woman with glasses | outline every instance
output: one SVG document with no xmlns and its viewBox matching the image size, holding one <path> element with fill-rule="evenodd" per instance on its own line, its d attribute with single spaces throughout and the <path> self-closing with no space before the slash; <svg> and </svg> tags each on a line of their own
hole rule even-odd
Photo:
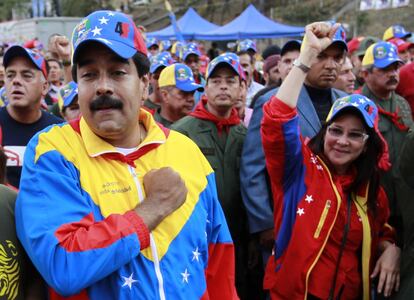
<svg viewBox="0 0 414 300">
<path fill-rule="evenodd" d="M 316 136 L 306 143 L 300 137 L 296 107 L 300 90 L 307 73 L 319 54 L 329 45 L 338 26 L 325 23 L 314 23 L 307 26 L 304 42 L 298 59 L 277 93 L 264 107 L 262 126 L 263 145 L 274 198 L 275 246 L 266 270 L 265 288 L 270 289 L 271 299 L 365 299 L 372 299 L 372 280 L 377 280 L 377 292 L 389 296 L 393 290 L 399 290 L 399 263 L 400 249 L 394 245 L 393 229 L 386 223 L 389 215 L 387 198 L 379 183 L 379 169 L 387 167 L 386 145 L 383 141 L 376 126 L 378 110 L 372 101 L 361 95 L 351 95 L 335 101 L 324 125 Z"/>
</svg>

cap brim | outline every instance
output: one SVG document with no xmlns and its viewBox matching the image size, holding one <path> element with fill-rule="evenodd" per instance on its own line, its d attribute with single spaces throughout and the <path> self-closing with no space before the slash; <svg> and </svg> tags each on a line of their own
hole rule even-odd
<svg viewBox="0 0 414 300">
<path fill-rule="evenodd" d="M 382 59 L 381 61 L 377 62 L 375 62 L 375 60 L 373 65 L 378 68 L 385 68 L 394 63 L 399 63 L 404 64 L 404 63 L 401 59 L 397 58 L 393 58 L 391 59 Z"/>
<path fill-rule="evenodd" d="M 211 69 L 207 75 L 207 78 L 210 78 L 211 76 L 217 68 L 217 67 L 222 66 L 226 66 L 230 68 L 230 69 L 234 71 L 235 75 L 240 76 L 238 77 L 242 78 L 241 74 L 239 74 L 238 70 L 235 69 L 234 66 L 227 62 L 223 61 L 221 61 L 221 62 L 217 64 Z"/>
<path fill-rule="evenodd" d="M 63 108 L 70 106 L 74 101 L 76 96 L 78 95 L 76 94 L 71 97 L 66 98 L 63 103 Z"/>
<path fill-rule="evenodd" d="M 73 54 L 73 63 L 76 63 L 78 59 L 77 58 L 78 55 L 81 48 L 82 49 L 86 45 L 91 42 L 96 42 L 107 47 L 108 48 L 113 52 L 119 56 L 125 59 L 128 59 L 135 55 L 137 51 L 137 49 L 130 47 L 130 46 L 120 42 L 102 38 L 89 38 L 85 40 L 81 42 L 80 42 L 78 46 L 77 45 Z"/>
<path fill-rule="evenodd" d="M 159 68 L 164 65 L 160 64 L 154 64 L 156 65 L 151 65 L 150 68 L 150 74 L 152 74 L 156 72 L 158 68 Z"/>
<path fill-rule="evenodd" d="M 194 55 L 198 57 L 202 56 L 201 55 L 200 53 L 194 52 L 187 52 L 189 53 L 185 53 L 183 56 L 183 60 L 185 61 L 189 55 Z"/>
<path fill-rule="evenodd" d="M 333 41 L 330 46 L 335 45 L 341 47 L 345 50 L 348 51 L 348 46 L 346 42 L 342 40 L 333 40 Z"/>
<path fill-rule="evenodd" d="M 394 34 L 394 37 L 402 39 L 408 38 L 412 36 L 412 33 L 409 33 L 409 32 L 405 34 Z"/>
<path fill-rule="evenodd" d="M 36 68 L 40 70 L 35 61 L 34 62 L 30 54 L 26 51 L 24 47 L 17 45 L 15 45 L 7 49 L 3 58 L 3 63 L 4 67 L 7 67 L 13 58 L 23 56 L 28 58 L 34 64 Z"/>
<path fill-rule="evenodd" d="M 341 113 L 345 113 L 347 111 L 354 111 L 359 113 L 362 117 L 365 122 L 366 125 L 371 128 L 374 128 L 374 124 L 370 118 L 357 107 L 353 106 L 354 105 L 350 104 L 343 107 L 337 111 L 333 114 L 332 115 L 329 120 L 327 120 L 328 122 L 333 120 L 337 115 Z"/>
<path fill-rule="evenodd" d="M 204 92 L 204 87 L 201 85 L 195 83 L 191 83 L 179 84 L 177 82 L 176 87 L 179 89 L 185 92 L 192 92 L 196 91 L 196 90 L 200 92 Z"/>
<path fill-rule="evenodd" d="M 405 43 L 402 45 L 398 47 L 398 51 L 400 52 L 402 51 L 406 51 L 408 49 L 413 47 L 414 45 L 413 43 L 405 42 L 407 43 Z"/>
</svg>

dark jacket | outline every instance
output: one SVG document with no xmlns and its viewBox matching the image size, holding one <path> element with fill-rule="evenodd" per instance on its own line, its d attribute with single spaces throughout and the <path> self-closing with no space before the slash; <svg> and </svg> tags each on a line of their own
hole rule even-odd
<svg viewBox="0 0 414 300">
<path fill-rule="evenodd" d="M 414 205 L 413 196 L 411 196 L 411 201 L 407 199 L 404 203 L 404 210 L 402 210 L 405 232 L 405 244 L 402 252 L 401 261 L 401 283 L 399 292 L 391 299 L 405 300 L 406 299 L 414 299 L 414 236 L 413 232 L 414 226 Z M 405 142 L 401 151 L 401 154 L 399 168 L 405 183 L 410 186 L 410 188 L 414 189 L 414 131 L 410 131 L 406 136 Z"/>
</svg>

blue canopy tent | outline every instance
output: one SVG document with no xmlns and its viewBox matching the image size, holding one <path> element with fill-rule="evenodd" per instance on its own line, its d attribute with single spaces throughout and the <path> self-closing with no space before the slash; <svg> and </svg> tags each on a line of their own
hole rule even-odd
<svg viewBox="0 0 414 300">
<path fill-rule="evenodd" d="M 185 40 L 189 40 L 194 39 L 195 34 L 210 31 L 220 27 L 206 20 L 199 15 L 193 8 L 189 8 L 185 14 L 176 22 Z M 147 37 L 154 37 L 161 40 L 168 39 L 175 39 L 176 37 L 173 26 L 171 25 L 167 27 L 158 31 L 150 32 L 146 33 Z"/>
<path fill-rule="evenodd" d="M 304 33 L 304 27 L 291 26 L 278 23 L 261 14 L 251 3 L 237 18 L 223 26 L 208 32 L 204 31 L 195 35 L 195 39 L 202 40 L 234 40 L 241 39 L 276 38 L 294 36 L 302 36 Z"/>
</svg>

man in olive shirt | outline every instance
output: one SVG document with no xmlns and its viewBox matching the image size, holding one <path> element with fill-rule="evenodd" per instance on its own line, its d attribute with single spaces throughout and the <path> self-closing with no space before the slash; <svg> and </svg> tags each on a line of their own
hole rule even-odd
<svg viewBox="0 0 414 300">
<path fill-rule="evenodd" d="M 242 201 L 240 192 L 239 163 L 246 131 L 240 120 L 237 112 L 234 106 L 240 95 L 244 73 L 238 57 L 235 53 L 224 53 L 209 63 L 207 70 L 207 80 L 205 88 L 205 94 L 190 115 L 176 122 L 171 128 L 184 134 L 194 141 L 203 153 L 214 170 L 218 194 L 235 247 L 236 261 L 236 288 L 240 299 L 249 299 L 248 292 L 252 292 L 252 281 L 248 281 L 247 258 L 247 244 L 249 236 L 247 228 L 246 212 Z"/>
<path fill-rule="evenodd" d="M 406 279 L 411 277 L 414 269 L 413 248 L 412 241 L 414 236 L 413 233 L 412 198 L 414 193 L 414 189 L 408 186 L 403 179 L 399 167 L 403 144 L 409 130 L 414 124 L 412 118 L 410 106 L 407 101 L 395 92 L 399 82 L 399 69 L 403 64 L 398 56 L 398 52 L 396 48 L 393 44 L 386 42 L 380 42 L 372 45 L 366 51 L 362 64 L 362 73 L 365 83 L 362 89 L 362 94 L 374 101 L 378 107 L 379 113 L 379 119 L 378 128 L 388 145 L 389 155 L 389 160 L 391 164 L 390 169 L 382 175 L 380 179 L 388 198 L 391 213 L 389 223 L 396 228 L 399 243 L 404 243 L 404 247 L 402 247 L 401 282 L 401 294 L 406 295 L 410 288 Z M 412 297 L 400 298 L 397 299 L 412 299 Z M 414 294 L 414 290 L 410 293 Z"/>
</svg>

